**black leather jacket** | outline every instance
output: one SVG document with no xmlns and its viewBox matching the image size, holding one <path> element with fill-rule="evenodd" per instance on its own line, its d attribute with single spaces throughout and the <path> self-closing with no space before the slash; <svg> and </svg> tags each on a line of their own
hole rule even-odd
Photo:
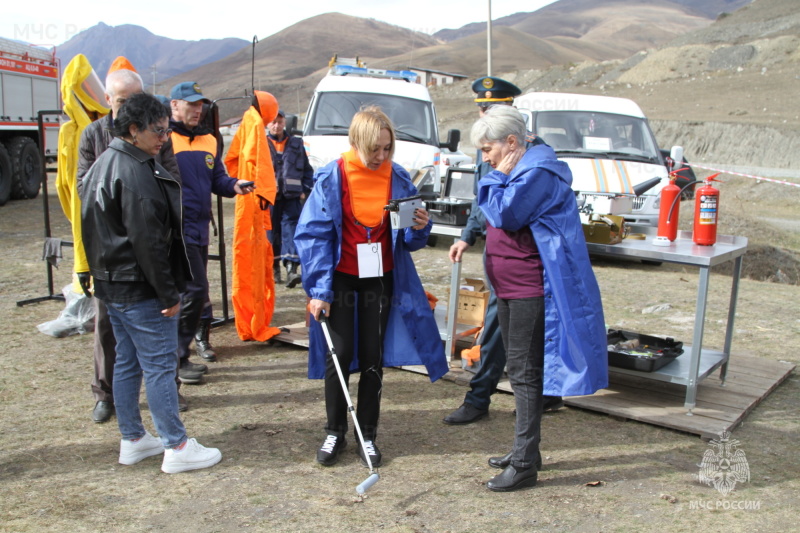
<svg viewBox="0 0 800 533">
<path fill-rule="evenodd" d="M 85 176 L 81 194 L 82 233 L 91 275 L 102 283 L 105 290 L 112 290 L 116 287 L 130 295 L 130 289 L 138 284 L 157 296 L 164 308 L 172 307 L 180 301 L 180 294 L 191 274 L 183 240 L 182 223 L 181 185 L 151 156 L 124 140 L 115 138 Z"/>
</svg>

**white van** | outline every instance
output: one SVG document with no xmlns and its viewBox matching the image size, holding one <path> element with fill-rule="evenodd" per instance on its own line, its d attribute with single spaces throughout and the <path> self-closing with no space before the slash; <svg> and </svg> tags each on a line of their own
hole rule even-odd
<svg viewBox="0 0 800 533">
<path fill-rule="evenodd" d="M 573 189 L 578 193 L 578 200 L 585 210 L 597 213 L 622 215 L 629 223 L 658 226 L 659 192 L 668 182 L 668 173 L 665 162 L 643 112 L 634 101 L 622 98 L 562 93 L 533 92 L 515 98 L 514 104 L 526 118 L 528 129 L 540 137 L 555 150 L 558 157 L 569 165 L 573 175 Z M 654 186 L 639 196 L 634 196 L 634 187 L 654 178 L 661 178 Z"/>
<path fill-rule="evenodd" d="M 438 195 L 449 160 L 467 156 L 457 150 L 461 131 L 449 130 L 447 142 L 440 144 L 435 109 L 427 88 L 415 82 L 417 75 L 409 71 L 393 71 L 369 69 L 360 66 L 338 65 L 333 62 L 328 75 L 320 81 L 310 102 L 303 129 L 303 139 L 310 162 L 315 170 L 336 159 L 349 149 L 348 131 L 353 115 L 364 105 L 378 105 L 391 118 L 396 130 L 396 143 L 394 161 L 407 170 L 418 189 L 428 191 L 431 196 Z"/>
</svg>

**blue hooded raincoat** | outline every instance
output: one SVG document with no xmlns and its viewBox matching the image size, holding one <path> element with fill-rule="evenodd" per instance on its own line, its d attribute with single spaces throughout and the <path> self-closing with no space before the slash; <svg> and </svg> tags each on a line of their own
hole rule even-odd
<svg viewBox="0 0 800 533">
<path fill-rule="evenodd" d="M 529 147 L 510 175 L 494 170 L 479 181 L 478 203 L 489 223 L 496 228 L 512 231 L 529 226 L 539 250 L 544 270 L 545 330 L 544 395 L 571 396 L 591 394 L 608 386 L 607 339 L 599 288 L 591 266 L 573 191 L 571 172 L 567 164 L 557 159 L 554 151 L 547 144 Z"/>
<path fill-rule="evenodd" d="M 425 364 L 432 383 L 443 376 L 449 369 L 443 346 L 434 317 L 412 259 L 410 253 L 425 246 L 432 226 L 430 220 L 427 227 L 417 231 L 411 228 L 392 230 L 394 294 L 384 344 L 384 367 Z M 315 185 L 302 211 L 295 235 L 295 243 L 302 266 L 303 287 L 310 298 L 329 302 L 333 300 L 332 282 L 333 274 L 340 260 L 342 231 L 342 194 L 341 177 L 337 160 L 316 171 Z M 324 379 L 327 346 L 318 321 L 312 320 L 309 332 L 309 379 Z M 408 174 L 401 166 L 392 163 L 392 198 L 404 198 L 418 194 Z M 357 353 L 350 371 L 358 369 Z"/>
</svg>

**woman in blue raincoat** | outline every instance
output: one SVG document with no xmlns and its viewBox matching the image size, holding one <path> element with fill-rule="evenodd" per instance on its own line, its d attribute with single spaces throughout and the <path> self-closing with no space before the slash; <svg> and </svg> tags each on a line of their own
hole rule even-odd
<svg viewBox="0 0 800 533">
<path fill-rule="evenodd" d="M 380 408 L 383 367 L 425 364 L 432 382 L 445 374 L 448 367 L 437 326 L 409 252 L 425 247 L 432 224 L 424 208 L 414 212 L 414 226 L 398 230 L 392 228 L 385 207 L 391 199 L 404 198 L 418 194 L 407 172 L 391 161 L 395 145 L 395 134 L 390 119 L 375 105 L 355 113 L 349 132 L 350 150 L 339 159 L 318 170 L 315 176 L 315 185 L 302 211 L 295 235 L 295 242 L 302 266 L 303 287 L 310 298 L 309 310 L 315 318 L 310 327 L 309 378 L 324 378 L 327 417 L 326 438 L 317 454 L 317 461 L 326 466 L 334 464 L 345 445 L 348 422 L 347 403 L 318 321 L 322 314 L 327 317 L 335 350 L 347 382 L 351 371 L 360 371 L 357 400 L 357 417 L 366 445 L 357 451 L 366 465 L 366 452 L 373 467 L 380 464 L 382 455 L 375 444 Z"/>
<path fill-rule="evenodd" d="M 486 250 L 486 272 L 497 294 L 501 332 L 507 353 L 507 370 L 514 393 L 517 413 L 513 449 L 507 456 L 490 458 L 490 465 L 505 469 L 486 484 L 494 491 L 510 491 L 535 484 L 542 459 L 539 450 L 543 394 L 557 396 L 587 395 L 607 386 L 607 345 L 600 293 L 589 259 L 573 191 L 571 173 L 566 163 L 557 160 L 554 151 L 547 145 L 525 147 L 525 122 L 517 110 L 506 106 L 494 106 L 472 127 L 472 141 L 494 169 L 479 181 L 478 204 L 487 219 Z"/>
</svg>

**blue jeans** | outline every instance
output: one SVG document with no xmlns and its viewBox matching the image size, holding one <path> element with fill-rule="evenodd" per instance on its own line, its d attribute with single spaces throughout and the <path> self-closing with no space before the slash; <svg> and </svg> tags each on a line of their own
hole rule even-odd
<svg viewBox="0 0 800 533">
<path fill-rule="evenodd" d="M 181 444 L 187 439 L 184 425 L 179 416 L 177 386 L 175 380 L 178 362 L 177 351 L 178 317 L 167 318 L 161 315 L 162 306 L 157 298 L 143 301 L 122 304 L 105 302 L 117 342 L 113 392 L 117 419 L 122 438 L 129 440 L 140 438 L 146 434 L 139 408 L 141 384 L 144 377 L 148 405 L 156 429 L 165 447 L 172 448 Z"/>
<path fill-rule="evenodd" d="M 512 451 L 511 464 L 516 468 L 528 468 L 534 466 L 539 456 L 540 431 L 543 403 L 543 376 L 545 336 L 544 297 L 532 297 L 516 299 L 498 299 L 498 316 L 503 339 L 507 354 L 509 380 L 513 390 L 517 414 L 515 422 L 515 437 Z"/>
</svg>

